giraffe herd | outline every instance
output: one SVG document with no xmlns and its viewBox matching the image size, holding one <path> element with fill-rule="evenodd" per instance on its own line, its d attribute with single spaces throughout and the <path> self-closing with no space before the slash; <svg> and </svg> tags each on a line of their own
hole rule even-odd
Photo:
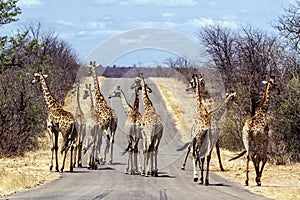
<svg viewBox="0 0 300 200">
<path fill-rule="evenodd" d="M 90 98 L 90 110 L 88 114 L 83 113 L 80 103 L 80 85 L 78 81 L 73 88 L 76 94 L 76 110 L 74 114 L 63 109 L 62 105 L 53 97 L 46 83 L 46 76 L 39 72 L 34 73 L 33 83 L 40 82 L 42 89 L 45 101 L 48 107 L 47 129 L 51 136 L 52 146 L 51 150 L 52 154 L 50 168 L 51 171 L 53 167 L 53 160 L 55 155 L 55 170 L 59 171 L 58 157 L 59 141 L 58 139 L 61 132 L 63 141 L 60 149 L 63 156 L 63 161 L 60 171 L 63 172 L 66 158 L 68 152 L 70 149 L 70 170 L 72 173 L 74 166 L 82 167 L 82 154 L 87 154 L 87 168 L 92 169 L 97 169 L 97 164 L 105 164 L 107 154 L 109 154 L 109 163 L 113 164 L 113 148 L 115 135 L 118 123 L 118 119 L 115 111 L 107 102 L 101 90 L 96 71 L 96 62 L 91 62 L 89 66 L 93 80 L 93 89 L 91 84 L 86 84 L 84 99 Z M 125 174 L 140 174 L 143 176 L 158 176 L 158 152 L 164 129 L 161 115 L 158 114 L 148 94 L 152 92 L 151 88 L 146 84 L 143 74 L 139 74 L 132 83 L 130 89 L 134 91 L 134 101 L 132 106 L 128 101 L 123 90 L 128 88 L 122 88 L 119 85 L 107 98 L 120 98 L 127 117 L 125 121 L 125 132 L 129 144 L 122 154 L 128 154 L 125 170 Z M 206 89 L 203 77 L 199 74 L 193 74 L 189 88 L 192 88 L 196 93 L 196 113 L 191 131 L 190 141 L 177 150 L 182 150 L 187 148 L 182 167 L 184 171 L 188 155 L 192 154 L 193 176 L 194 182 L 198 182 L 201 184 L 209 185 L 209 167 L 212 150 L 216 146 L 217 153 L 221 170 L 224 171 L 221 161 L 219 146 L 220 127 L 219 123 L 227 107 L 227 103 L 235 99 L 236 93 L 231 91 L 222 102 L 221 104 L 212 109 L 211 99 L 209 93 Z M 246 179 L 245 184 L 248 185 L 248 181 L 249 161 L 252 160 L 255 166 L 257 186 L 261 186 L 261 178 L 263 169 L 267 159 L 266 155 L 268 142 L 268 130 L 266 121 L 266 117 L 269 101 L 269 91 L 271 86 L 275 84 L 275 77 L 270 77 L 261 103 L 254 116 L 246 121 L 242 131 L 243 139 L 245 151 L 230 160 L 236 159 L 247 153 L 246 174 Z M 139 109 L 139 95 L 140 91 L 143 107 L 143 114 Z M 100 151 L 103 139 L 105 142 L 103 157 Z M 206 175 L 204 180 L 204 165 L 206 159 Z M 200 175 L 198 175 L 197 168 L 198 163 L 200 170 Z M 144 158 L 141 159 L 141 151 Z"/>
</svg>

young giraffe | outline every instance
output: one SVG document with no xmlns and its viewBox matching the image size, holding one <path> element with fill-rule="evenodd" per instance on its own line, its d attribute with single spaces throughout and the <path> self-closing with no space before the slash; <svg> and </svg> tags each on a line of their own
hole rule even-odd
<svg viewBox="0 0 300 200">
<path fill-rule="evenodd" d="M 160 115 L 156 113 L 155 109 L 147 93 L 147 89 L 148 87 L 145 83 L 143 75 L 141 73 L 140 77 L 137 77 L 131 87 L 132 89 L 137 87 L 138 88 L 142 87 L 142 97 L 144 108 L 144 112 L 142 116 L 142 125 L 143 145 L 143 149 L 144 159 L 141 176 L 142 175 L 148 176 L 151 171 L 151 176 L 158 176 L 157 160 L 158 158 L 158 149 L 163 133 L 163 126 L 162 119 Z"/>
<path fill-rule="evenodd" d="M 247 119 L 243 127 L 242 132 L 243 143 L 246 150 L 237 156 L 229 160 L 234 160 L 238 158 L 247 153 L 246 170 L 246 176 L 245 185 L 248 186 L 249 182 L 249 176 L 248 178 L 249 168 L 249 163 L 250 159 L 252 160 L 255 168 L 256 174 L 256 180 L 257 186 L 261 186 L 261 180 L 262 172 L 267 160 L 267 152 L 269 136 L 268 135 L 268 128 L 266 116 L 267 114 L 269 103 L 269 93 L 271 86 L 275 85 L 275 77 L 270 75 L 270 79 L 267 83 L 265 91 L 261 102 L 253 117 Z M 261 162 L 261 167 L 259 166 Z"/>
<path fill-rule="evenodd" d="M 108 132 L 108 128 L 111 128 L 112 125 L 116 125 L 117 119 L 116 115 L 112 108 L 109 106 L 104 98 L 103 94 L 101 93 L 99 84 L 96 72 L 96 63 L 94 62 L 90 62 L 90 67 L 94 81 L 95 99 L 95 114 L 97 118 L 98 122 L 99 125 L 103 133 L 103 135 L 106 139 L 106 147 L 104 153 L 104 159 L 103 163 L 105 163 L 106 159 L 106 155 L 109 150 L 109 148 L 110 142 L 114 142 L 114 134 L 112 134 L 112 138 Z M 111 163 L 113 161 L 111 160 L 110 160 Z M 112 159 L 112 155 L 111 158 Z"/>
<path fill-rule="evenodd" d="M 82 150 L 83 140 L 85 139 L 86 131 L 86 120 L 83 112 L 81 108 L 80 101 L 80 83 L 81 82 L 77 81 L 74 87 L 76 87 L 73 89 L 76 89 L 76 99 L 77 105 L 75 113 L 76 125 L 75 123 L 76 128 L 78 131 L 78 146 L 74 149 L 75 151 L 74 159 L 77 163 L 78 167 L 82 167 Z M 74 168 L 75 166 L 76 162 L 75 164 L 74 162 Z M 76 158 L 77 155 L 77 160 Z"/>
<path fill-rule="evenodd" d="M 86 89 L 85 96 L 82 98 L 86 99 L 89 95 L 90 99 L 90 106 L 89 119 L 87 122 L 87 138 L 85 142 L 84 152 L 88 152 L 87 168 L 90 169 L 97 169 L 97 165 L 96 158 L 98 158 L 100 154 L 100 150 L 102 142 L 102 137 L 98 123 L 95 113 L 95 108 L 93 99 L 93 95 L 91 87 L 91 84 L 86 84 Z"/>
<path fill-rule="evenodd" d="M 64 110 L 61 105 L 52 95 L 47 85 L 44 77 L 48 77 L 40 72 L 36 72 L 33 79 L 32 83 L 40 82 L 42 87 L 44 98 L 49 110 L 47 122 L 47 128 L 51 136 L 53 146 L 51 150 L 52 152 L 50 171 L 53 167 L 53 160 L 54 152 L 55 150 L 56 171 L 59 171 L 57 150 L 58 152 L 58 136 L 61 131 L 63 138 L 63 145 L 61 149 L 61 153 L 64 153 L 62 166 L 60 171 L 63 172 L 65 163 L 66 156 L 70 147 L 70 171 L 73 171 L 73 147 L 77 142 L 78 134 L 75 127 L 75 120 L 73 116 L 70 112 Z"/>
</svg>

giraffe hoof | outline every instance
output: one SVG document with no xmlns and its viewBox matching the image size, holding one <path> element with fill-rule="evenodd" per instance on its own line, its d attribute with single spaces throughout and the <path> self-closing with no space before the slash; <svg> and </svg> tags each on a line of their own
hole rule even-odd
<svg viewBox="0 0 300 200">
<path fill-rule="evenodd" d="M 261 186 L 261 182 L 257 182 L 257 186 Z"/>
<path fill-rule="evenodd" d="M 194 182 L 197 182 L 198 181 L 198 177 L 195 177 L 194 180 Z"/>
<path fill-rule="evenodd" d="M 245 180 L 245 186 L 246 186 L 250 185 L 248 184 L 248 180 Z"/>
<path fill-rule="evenodd" d="M 183 170 L 185 170 L 185 167 L 183 166 L 180 168 Z"/>
<path fill-rule="evenodd" d="M 50 171 L 52 171 L 53 167 L 54 166 L 50 166 Z"/>
<path fill-rule="evenodd" d="M 208 186 L 209 185 L 209 181 L 207 180 L 205 180 L 205 185 Z"/>
</svg>

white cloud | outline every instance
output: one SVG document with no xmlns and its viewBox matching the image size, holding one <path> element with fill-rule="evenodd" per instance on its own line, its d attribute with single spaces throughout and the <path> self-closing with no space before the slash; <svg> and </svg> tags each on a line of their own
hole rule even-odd
<svg viewBox="0 0 300 200">
<path fill-rule="evenodd" d="M 115 0 L 96 0 L 96 3 L 103 5 L 107 4 L 112 5 L 112 4 L 115 5 L 117 4 L 125 6 L 194 6 L 198 4 L 197 0 L 123 0 L 119 1 Z"/>
<path fill-rule="evenodd" d="M 90 29 L 88 30 L 95 29 L 104 29 L 109 22 L 95 21 L 89 21 L 85 23 L 80 23 L 80 24 L 69 21 L 62 20 L 58 20 L 57 23 L 61 25 L 70 27 L 74 28 L 75 27 L 83 29 Z"/>
<path fill-rule="evenodd" d="M 36 7 L 41 5 L 42 3 L 42 1 L 40 0 L 19 0 L 18 3 L 20 6 L 31 7 Z"/>
<path fill-rule="evenodd" d="M 207 26 L 217 24 L 215 23 L 223 25 L 224 27 L 233 28 L 233 29 L 238 28 L 238 25 L 236 21 L 232 19 L 228 20 L 215 20 L 211 18 L 192 18 L 194 19 L 189 19 L 185 24 L 185 25 L 190 26 L 196 28 L 204 27 Z"/>
<path fill-rule="evenodd" d="M 64 26 L 74 27 L 77 25 L 75 23 L 68 21 L 62 20 L 58 20 L 57 23 Z"/>
<path fill-rule="evenodd" d="M 167 18 L 171 18 L 176 14 L 167 12 L 165 13 L 164 14 L 163 12 L 162 17 Z"/>
</svg>

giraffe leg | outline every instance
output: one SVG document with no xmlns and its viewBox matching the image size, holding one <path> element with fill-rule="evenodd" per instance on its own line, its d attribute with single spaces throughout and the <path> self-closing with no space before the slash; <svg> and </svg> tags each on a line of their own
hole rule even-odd
<svg viewBox="0 0 300 200">
<path fill-rule="evenodd" d="M 248 177 L 249 169 L 249 165 L 250 155 L 247 155 L 246 168 L 246 175 L 245 186 L 248 186 L 249 184 L 249 175 Z"/>
<path fill-rule="evenodd" d="M 208 154 L 206 158 L 207 160 L 207 166 L 206 173 L 205 184 L 206 186 L 209 185 L 209 167 L 211 156 L 212 149 L 209 154 Z"/>
<path fill-rule="evenodd" d="M 261 185 L 260 181 L 260 177 L 259 166 L 260 161 L 258 157 L 260 156 L 258 155 L 256 155 L 256 156 L 252 158 L 256 174 L 256 180 L 257 186 L 260 186 Z"/>
<path fill-rule="evenodd" d="M 154 155 L 154 176 L 157 177 L 158 177 L 158 163 L 157 165 L 158 159 L 158 149 L 160 142 L 161 138 L 160 136 L 157 140 L 157 142 L 154 148 L 154 153 L 153 151 Z"/>
<path fill-rule="evenodd" d="M 139 172 L 139 170 L 138 166 L 139 168 L 138 163 L 138 152 L 139 152 L 138 148 L 139 138 L 138 139 L 137 137 L 136 142 L 134 146 L 133 152 L 134 154 L 134 169 L 136 174 L 140 173 Z"/>
<path fill-rule="evenodd" d="M 99 129 L 99 133 L 97 134 L 96 141 L 96 149 L 95 162 L 98 162 L 100 164 L 101 157 L 101 153 L 102 139 L 103 139 L 102 136 L 103 136 L 102 131 L 103 130 Z"/>
<path fill-rule="evenodd" d="M 220 152 L 219 143 L 219 139 L 216 144 L 216 150 L 218 158 L 220 169 L 221 171 L 225 171 L 222 164 L 221 159 Z"/>
<path fill-rule="evenodd" d="M 62 166 L 60 171 L 63 172 L 64 171 L 64 167 L 67 154 L 68 150 L 69 149 L 65 149 L 63 153 L 64 153 L 63 158 Z M 70 162 L 71 162 L 71 161 L 70 160 Z"/>
<path fill-rule="evenodd" d="M 55 156 L 56 168 L 56 172 L 59 172 L 58 157 L 58 132 L 55 132 L 54 135 L 55 139 L 54 140 L 54 144 Z"/>
<path fill-rule="evenodd" d="M 197 169 L 196 164 L 197 166 L 197 160 L 193 155 L 193 160 L 192 158 L 193 162 L 193 172 L 194 182 L 197 182 L 198 180 L 198 176 Z"/>
<path fill-rule="evenodd" d="M 128 157 L 127 164 L 125 170 L 125 174 L 128 174 L 130 170 L 129 170 L 131 163 L 132 157 L 132 153 L 130 150 L 128 153 Z"/>
<path fill-rule="evenodd" d="M 111 138 L 108 133 L 107 129 L 104 129 L 103 131 L 106 142 L 106 145 L 104 151 L 103 160 L 102 164 L 104 165 L 106 162 L 106 157 L 109 152 L 110 144 L 110 138 Z"/>
<path fill-rule="evenodd" d="M 187 159 L 189 155 L 191 149 L 191 145 L 189 145 L 184 159 L 181 169 L 184 170 L 185 170 L 185 167 Z"/>
<path fill-rule="evenodd" d="M 261 179 L 263 170 L 267 160 L 266 156 L 264 159 L 263 157 L 261 168 L 259 172 L 259 185 L 257 181 L 257 184 L 259 186 L 261 186 Z"/>
<path fill-rule="evenodd" d="M 205 157 L 199 159 L 201 164 L 200 171 L 200 179 L 199 184 L 203 184 L 203 179 L 204 167 Z"/>
<path fill-rule="evenodd" d="M 150 173 L 150 162 L 149 164 L 150 160 L 151 152 L 148 147 L 148 150 L 146 154 L 146 158 L 145 169 L 145 176 L 148 177 Z"/>
<path fill-rule="evenodd" d="M 110 139 L 110 159 L 109 163 L 112 164 L 113 162 L 113 152 L 114 140 L 115 132 L 112 132 L 112 135 Z"/>
<path fill-rule="evenodd" d="M 74 148 L 73 143 L 70 148 L 70 172 L 73 172 L 73 154 Z M 74 160 L 74 165 L 76 162 L 76 160 Z M 75 152 L 74 152 L 75 154 L 77 153 Z"/>
</svg>

